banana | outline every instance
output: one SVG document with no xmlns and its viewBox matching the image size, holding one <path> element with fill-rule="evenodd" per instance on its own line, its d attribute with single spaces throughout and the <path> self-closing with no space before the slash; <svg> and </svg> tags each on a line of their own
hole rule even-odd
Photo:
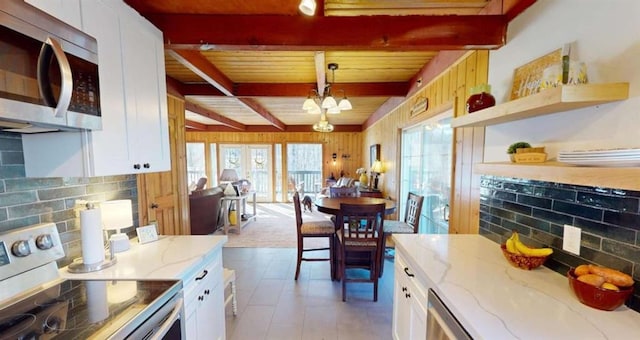
<svg viewBox="0 0 640 340">
<path fill-rule="evenodd" d="M 520 254 L 520 253 L 515 246 L 514 240 L 511 238 L 510 238 L 506 240 L 506 248 L 509 253 L 516 254 Z"/>
<path fill-rule="evenodd" d="M 543 256 L 547 256 L 553 253 L 553 248 L 531 248 L 525 245 L 520 241 L 518 235 L 517 237 L 517 232 L 514 232 L 514 243 L 515 247 L 518 251 L 524 255 L 529 256 L 533 256 L 538 257 Z"/>
</svg>

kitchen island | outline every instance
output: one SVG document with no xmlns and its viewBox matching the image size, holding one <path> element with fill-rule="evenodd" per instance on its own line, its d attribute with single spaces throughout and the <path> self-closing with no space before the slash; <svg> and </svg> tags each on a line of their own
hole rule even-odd
<svg viewBox="0 0 640 340">
<path fill-rule="evenodd" d="M 66 267 L 60 269 L 59 274 L 66 279 L 99 280 L 112 280 L 134 279 L 138 280 L 171 279 L 181 279 L 183 284 L 186 335 L 187 339 L 225 339 L 224 291 L 222 265 L 222 248 L 228 236 L 192 235 L 190 236 L 160 236 L 158 240 L 150 243 L 140 244 L 134 239 L 131 243 L 131 249 L 124 252 L 116 253 L 117 263 L 111 267 L 95 272 L 78 274 L 74 273 L 69 273 Z"/>
<path fill-rule="evenodd" d="M 433 289 L 467 332 L 475 339 L 615 339 L 636 338 L 640 329 L 640 314 L 623 305 L 612 312 L 598 310 L 581 304 L 570 289 L 567 278 L 545 267 L 527 271 L 513 267 L 505 260 L 498 244 L 480 235 L 434 235 L 394 234 L 398 258 L 406 262 L 407 270 L 396 271 L 396 280 L 407 280 L 402 272 L 416 275 L 408 279 L 419 281 L 417 285 L 419 290 Z M 394 292 L 394 331 L 396 327 L 397 304 L 403 303 Z M 424 296 L 427 292 L 412 292 L 414 296 Z"/>
</svg>

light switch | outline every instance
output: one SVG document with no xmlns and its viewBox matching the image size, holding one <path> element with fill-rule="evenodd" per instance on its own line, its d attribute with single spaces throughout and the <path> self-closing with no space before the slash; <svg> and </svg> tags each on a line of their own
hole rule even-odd
<svg viewBox="0 0 640 340">
<path fill-rule="evenodd" d="M 581 228 L 576 227 L 569 225 L 564 225 L 563 246 L 563 250 L 573 253 L 573 254 L 580 255 L 581 232 Z"/>
</svg>

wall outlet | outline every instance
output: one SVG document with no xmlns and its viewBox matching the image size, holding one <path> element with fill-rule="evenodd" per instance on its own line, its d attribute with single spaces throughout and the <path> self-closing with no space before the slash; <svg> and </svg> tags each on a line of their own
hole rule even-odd
<svg viewBox="0 0 640 340">
<path fill-rule="evenodd" d="M 564 225 L 563 246 L 563 250 L 570 252 L 576 255 L 580 255 L 581 232 L 581 228 L 576 227 L 569 225 Z"/>
</svg>

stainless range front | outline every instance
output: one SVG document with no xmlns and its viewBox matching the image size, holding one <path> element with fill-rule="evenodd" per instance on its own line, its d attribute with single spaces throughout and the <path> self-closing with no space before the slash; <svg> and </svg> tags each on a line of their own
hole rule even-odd
<svg viewBox="0 0 640 340">
<path fill-rule="evenodd" d="M 65 280 L 60 278 L 55 260 L 65 255 L 54 223 L 25 228 L 0 235 L 0 339 L 121 339 L 128 338 L 179 339 L 184 338 L 182 286 L 181 281 L 165 280 Z"/>
</svg>

